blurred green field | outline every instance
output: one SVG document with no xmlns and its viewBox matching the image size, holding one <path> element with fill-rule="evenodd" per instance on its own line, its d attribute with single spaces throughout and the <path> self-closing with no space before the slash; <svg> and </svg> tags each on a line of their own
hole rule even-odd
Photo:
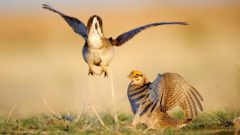
<svg viewBox="0 0 240 135">
<path fill-rule="evenodd" d="M 133 116 L 128 114 L 120 113 L 118 115 L 118 121 L 116 122 L 112 114 L 107 112 L 103 112 L 99 114 L 100 118 L 95 115 L 89 114 L 83 114 L 79 117 L 75 113 L 65 114 L 61 114 L 61 118 L 58 118 L 54 115 L 50 115 L 42 114 L 35 117 L 28 118 L 22 119 L 11 119 L 7 120 L 3 118 L 0 118 L 0 134 L 84 134 L 96 134 L 100 135 L 113 134 L 130 134 L 137 135 L 142 134 L 146 135 L 159 134 L 173 135 L 178 134 L 221 134 L 221 135 L 228 134 L 232 134 L 237 131 L 232 126 L 225 122 L 222 121 L 229 121 L 236 117 L 236 113 L 229 113 L 222 111 L 218 111 L 213 113 L 201 113 L 197 119 L 187 126 L 181 129 L 165 128 L 167 129 L 151 130 L 147 129 L 144 125 L 137 125 L 136 129 L 130 126 Z M 176 112 L 171 115 L 175 118 L 182 119 L 184 115 L 180 112 Z M 104 126 L 100 123 L 100 119 L 104 122 Z"/>
</svg>

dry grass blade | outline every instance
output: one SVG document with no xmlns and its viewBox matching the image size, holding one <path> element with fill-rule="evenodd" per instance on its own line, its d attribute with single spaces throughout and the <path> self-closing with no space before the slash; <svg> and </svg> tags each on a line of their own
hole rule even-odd
<svg viewBox="0 0 240 135">
<path fill-rule="evenodd" d="M 113 75 L 111 67 L 110 68 L 110 74 L 111 88 L 113 102 L 114 110 L 114 118 L 117 125 L 118 126 L 119 126 L 118 121 L 117 111 L 116 106 L 115 94 L 114 87 Z"/>
<path fill-rule="evenodd" d="M 76 116 L 75 122 L 79 121 L 79 120 L 84 112 L 84 111 L 86 107 L 86 103 L 87 105 L 86 101 L 87 100 L 85 100 L 83 108 L 81 112 L 79 113 L 77 113 L 77 118 Z"/>
<path fill-rule="evenodd" d="M 42 100 L 48 109 L 51 113 L 57 116 L 57 118 L 61 119 L 62 118 L 61 115 L 60 115 L 50 107 L 50 106 L 44 97 L 42 97 Z"/>
<path fill-rule="evenodd" d="M 77 116 L 75 120 L 74 119 L 75 122 L 79 121 L 79 120 L 81 116 L 83 111 L 81 113 L 77 113 Z"/>
<path fill-rule="evenodd" d="M 81 112 L 79 113 L 78 114 L 75 120 L 75 122 L 79 121 L 79 120 L 84 113 L 84 112 L 86 108 L 89 95 L 89 93 L 88 91 L 87 93 L 84 100 L 83 101 L 83 106 Z M 89 85 L 89 92 L 91 90 L 91 87 L 90 89 L 91 85 Z"/>
<path fill-rule="evenodd" d="M 214 114 L 210 113 L 208 114 L 210 115 L 216 119 L 217 120 L 221 122 L 224 122 L 225 120 Z"/>
<path fill-rule="evenodd" d="M 11 109 L 8 116 L 7 123 L 9 121 L 14 111 L 18 105 L 18 103 L 15 103 L 13 107 Z"/>
<path fill-rule="evenodd" d="M 204 117 L 212 122 L 213 122 L 221 123 L 222 122 L 217 119 L 215 117 L 214 119 L 209 117 L 206 113 L 202 112 L 201 113 L 203 117 L 204 115 Z"/>
<path fill-rule="evenodd" d="M 106 128 L 109 129 L 105 124 L 99 115 L 97 111 L 94 106 L 92 106 L 92 110 L 98 119 L 101 125 Z"/>
<path fill-rule="evenodd" d="M 238 115 L 238 113 L 236 105 L 233 103 L 232 104 L 234 108 L 234 117 L 237 117 Z"/>
</svg>

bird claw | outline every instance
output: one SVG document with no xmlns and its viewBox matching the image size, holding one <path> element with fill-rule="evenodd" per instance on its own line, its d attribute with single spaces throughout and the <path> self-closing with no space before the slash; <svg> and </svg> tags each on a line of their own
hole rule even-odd
<svg viewBox="0 0 240 135">
<path fill-rule="evenodd" d="M 106 70 L 104 69 L 102 69 L 100 73 L 98 73 L 94 72 L 90 67 L 89 70 L 88 75 L 90 75 L 94 76 L 94 74 L 99 76 L 103 74 L 104 72 L 104 78 L 109 76 L 108 75 L 108 74 Z"/>
<path fill-rule="evenodd" d="M 108 77 L 108 75 L 107 71 L 103 68 L 102 69 L 99 75 L 100 75 L 104 74 L 104 78 L 107 77 Z"/>
<path fill-rule="evenodd" d="M 104 72 L 104 78 L 109 76 L 108 75 L 108 74 L 105 70 Z"/>
<path fill-rule="evenodd" d="M 161 105 L 160 108 L 161 113 L 162 112 L 166 112 L 167 111 L 166 107 Z"/>
<path fill-rule="evenodd" d="M 88 75 L 90 75 L 94 76 L 94 72 L 90 69 L 89 70 Z"/>
</svg>

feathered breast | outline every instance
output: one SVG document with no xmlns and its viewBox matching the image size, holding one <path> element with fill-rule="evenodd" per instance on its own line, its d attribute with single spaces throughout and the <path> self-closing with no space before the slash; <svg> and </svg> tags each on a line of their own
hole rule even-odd
<svg viewBox="0 0 240 135">
<path fill-rule="evenodd" d="M 127 93 L 128 97 L 133 113 L 135 114 L 139 108 L 141 101 L 142 101 L 147 98 L 148 98 L 149 95 L 147 90 L 150 84 L 151 83 L 146 83 L 148 84 L 144 84 L 144 85 L 139 87 L 139 86 L 137 87 L 130 84 L 128 88 L 128 89 Z"/>
</svg>

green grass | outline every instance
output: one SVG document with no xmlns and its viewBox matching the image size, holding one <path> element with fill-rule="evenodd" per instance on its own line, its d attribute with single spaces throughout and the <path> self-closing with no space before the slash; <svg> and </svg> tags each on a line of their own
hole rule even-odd
<svg viewBox="0 0 240 135">
<path fill-rule="evenodd" d="M 128 115 L 121 113 L 118 116 L 118 123 L 116 123 L 113 116 L 108 113 L 103 113 L 99 115 L 106 126 L 102 126 L 98 118 L 93 115 L 84 114 L 76 121 L 76 115 L 72 114 L 67 116 L 63 119 L 59 119 L 51 115 L 47 115 L 43 114 L 36 117 L 27 118 L 23 119 L 12 119 L 8 121 L 4 118 L 0 118 L 0 134 L 81 134 L 85 135 L 92 134 L 104 135 L 119 134 L 128 134 L 137 135 L 142 134 L 146 135 L 151 134 L 168 134 L 173 135 L 177 133 L 180 134 L 233 134 L 234 130 L 231 126 L 227 127 L 218 120 L 216 119 L 220 119 L 224 121 L 233 119 L 233 113 L 219 112 L 204 114 L 199 115 L 198 119 L 194 120 L 191 124 L 181 129 L 175 129 L 171 128 L 156 130 L 147 130 L 146 127 L 141 125 L 134 129 L 130 125 L 133 117 L 132 115 Z M 175 118 L 183 118 L 183 114 L 179 112 L 176 112 L 171 115 Z"/>
</svg>

